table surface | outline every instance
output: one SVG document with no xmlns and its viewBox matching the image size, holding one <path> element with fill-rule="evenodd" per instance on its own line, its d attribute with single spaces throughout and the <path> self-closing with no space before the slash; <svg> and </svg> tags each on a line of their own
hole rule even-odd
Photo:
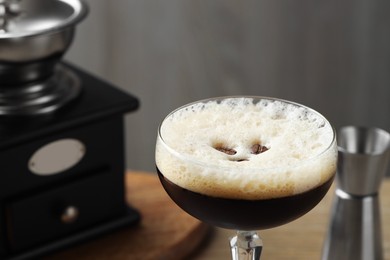
<svg viewBox="0 0 390 260">
<path fill-rule="evenodd" d="M 85 243 L 54 254 L 44 259 L 97 259 L 113 259 L 171 260 L 177 259 L 196 260 L 221 260 L 231 259 L 228 238 L 235 233 L 230 230 L 211 228 L 188 215 L 172 202 L 163 189 L 156 175 L 142 172 L 129 172 L 126 177 L 127 198 L 130 204 L 138 208 L 143 216 L 140 224 L 135 227 L 124 228 L 118 231 Z M 297 220 L 280 227 L 259 232 L 264 244 L 262 259 L 293 260 L 307 260 L 320 259 L 323 244 L 330 218 L 330 211 L 334 192 L 332 189 L 319 204 L 309 213 Z M 386 179 L 383 183 L 380 193 L 380 199 L 383 234 L 383 244 L 385 259 L 390 259 L 390 179 Z"/>
</svg>

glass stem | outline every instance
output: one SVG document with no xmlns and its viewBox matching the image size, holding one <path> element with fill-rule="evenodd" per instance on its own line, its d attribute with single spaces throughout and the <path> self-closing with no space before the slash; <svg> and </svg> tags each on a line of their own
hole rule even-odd
<svg viewBox="0 0 390 260">
<path fill-rule="evenodd" d="M 259 260 L 261 253 L 263 244 L 261 239 L 258 235 L 256 231 L 237 231 L 237 235 L 230 239 L 230 243 L 232 255 L 232 260 Z"/>
</svg>

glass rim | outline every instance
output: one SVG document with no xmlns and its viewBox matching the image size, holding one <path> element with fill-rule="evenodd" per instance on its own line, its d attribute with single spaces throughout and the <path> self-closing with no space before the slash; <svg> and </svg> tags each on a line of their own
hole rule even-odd
<svg viewBox="0 0 390 260">
<path fill-rule="evenodd" d="M 160 140 L 162 145 L 172 154 L 176 157 L 191 163 L 198 165 L 202 167 L 222 169 L 232 169 L 232 167 L 227 166 L 223 166 L 213 163 L 207 162 L 194 158 L 190 156 L 184 155 L 177 151 L 166 143 L 161 133 L 161 129 L 165 121 L 172 115 L 178 111 L 196 104 L 202 103 L 206 103 L 210 101 L 245 98 L 259 101 L 262 100 L 278 101 L 306 109 L 311 112 L 317 115 L 326 122 L 326 124 L 330 126 L 332 130 L 332 139 L 328 145 L 320 152 L 313 156 L 300 161 L 288 167 L 285 166 L 281 167 L 243 167 L 242 171 L 243 170 L 267 170 L 286 169 L 294 167 L 299 167 L 318 158 L 322 155 L 328 151 L 334 146 L 337 151 L 337 145 L 335 145 L 337 138 L 337 133 L 335 129 L 332 125 L 327 118 L 317 111 L 309 107 L 296 102 L 280 98 L 264 96 L 248 95 L 233 95 L 229 96 L 220 96 L 202 99 L 188 103 L 177 108 L 173 110 L 165 116 L 158 126 L 158 130 L 157 137 Z"/>
</svg>

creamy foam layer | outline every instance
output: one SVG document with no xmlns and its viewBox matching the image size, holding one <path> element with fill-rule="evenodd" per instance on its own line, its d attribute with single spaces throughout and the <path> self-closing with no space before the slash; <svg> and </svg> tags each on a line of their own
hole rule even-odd
<svg viewBox="0 0 390 260">
<path fill-rule="evenodd" d="M 332 127 L 326 119 L 314 111 L 288 102 L 266 99 L 256 102 L 250 98 L 230 98 L 221 102 L 213 101 L 207 101 L 192 104 L 174 111 L 162 123 L 156 147 L 156 165 L 165 177 L 174 183 L 184 188 L 207 195 L 226 198 L 247 199 L 261 199 L 282 197 L 300 193 L 321 185 L 332 177 L 336 170 L 337 148 Z"/>
</svg>

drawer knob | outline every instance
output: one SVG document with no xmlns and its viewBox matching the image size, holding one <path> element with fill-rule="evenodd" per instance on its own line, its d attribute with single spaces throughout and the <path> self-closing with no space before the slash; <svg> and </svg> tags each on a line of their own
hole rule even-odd
<svg viewBox="0 0 390 260">
<path fill-rule="evenodd" d="M 61 215 L 61 221 L 66 224 L 68 224 L 72 223 L 77 220 L 77 219 L 79 215 L 79 210 L 74 206 L 67 206 L 63 211 Z"/>
</svg>

